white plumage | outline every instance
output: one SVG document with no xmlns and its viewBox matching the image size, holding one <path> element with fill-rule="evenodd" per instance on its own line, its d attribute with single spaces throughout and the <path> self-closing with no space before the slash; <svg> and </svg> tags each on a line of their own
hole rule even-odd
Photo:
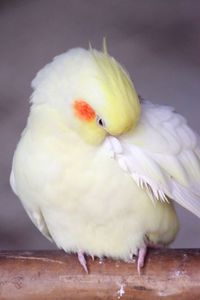
<svg viewBox="0 0 200 300">
<path fill-rule="evenodd" d="M 116 148 L 116 159 L 122 159 L 132 177 L 140 187 L 146 186 L 153 198 L 159 200 L 167 201 L 167 197 L 176 201 L 181 205 L 195 214 L 200 218 L 200 192 L 199 188 L 200 176 L 200 158 L 198 154 L 200 149 L 199 136 L 188 127 L 184 118 L 175 112 L 172 107 L 153 105 L 152 103 L 143 101 L 142 106 L 142 116 L 137 128 L 132 132 L 128 133 L 119 139 L 122 147 L 119 156 Z"/>
<path fill-rule="evenodd" d="M 172 203 L 173 199 L 190 211 L 200 217 L 200 150 L 199 137 L 188 127 L 184 118 L 174 112 L 173 108 L 166 106 L 160 106 L 141 100 L 141 114 L 136 126 L 129 130 L 131 113 L 126 123 L 123 119 L 120 121 L 124 129 L 118 128 L 111 107 L 108 114 L 106 96 L 109 90 L 109 80 L 101 87 L 97 67 L 98 51 L 94 60 L 91 51 L 76 49 L 61 55 L 39 72 L 33 83 L 35 90 L 32 97 L 32 105 L 26 128 L 23 133 L 14 156 L 10 182 L 14 191 L 19 197 L 33 222 L 46 237 L 53 240 L 58 246 L 68 252 L 80 252 L 100 257 L 104 255 L 126 260 L 143 248 L 148 241 L 154 244 L 168 244 L 173 240 L 178 229 L 178 222 Z M 86 98 L 95 111 L 104 116 L 105 130 L 94 127 L 98 134 L 103 134 L 102 142 L 97 138 L 98 144 L 87 142 L 94 135 L 92 130 L 85 139 L 87 127 L 83 132 L 81 126 L 86 124 L 76 122 L 71 106 L 74 100 L 81 97 Z M 131 89 L 133 89 L 125 72 L 120 66 L 116 65 L 108 70 L 118 77 L 122 75 L 123 96 L 127 87 L 127 97 L 131 97 Z M 121 99 L 117 100 L 122 113 L 124 108 L 120 103 Z M 109 128 L 118 133 L 114 136 Z M 110 105 L 116 100 L 110 99 Z M 112 57 L 111 64 L 116 63 Z M 115 106 L 116 114 L 120 113 Z M 116 96 L 121 91 L 115 91 Z M 105 53 L 106 59 L 110 57 Z"/>
</svg>

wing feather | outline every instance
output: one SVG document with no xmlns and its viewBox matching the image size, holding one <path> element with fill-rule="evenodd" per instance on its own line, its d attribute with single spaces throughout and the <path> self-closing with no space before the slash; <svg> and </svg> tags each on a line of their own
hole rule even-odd
<svg viewBox="0 0 200 300">
<path fill-rule="evenodd" d="M 27 213 L 31 220 L 34 224 L 40 231 L 48 240 L 52 241 L 52 238 L 50 234 L 46 223 L 43 216 L 42 212 L 39 208 L 35 206 L 30 208 L 28 208 L 28 206 L 23 203 L 22 203 Z M 17 190 L 16 185 L 15 178 L 13 170 L 11 172 L 10 179 L 10 183 L 13 190 L 16 195 L 17 195 Z"/>
<path fill-rule="evenodd" d="M 141 119 L 136 129 L 119 138 L 108 136 L 106 143 L 110 153 L 113 153 L 112 158 L 115 158 L 124 171 L 128 172 L 133 179 L 141 188 L 145 189 L 153 201 L 158 200 L 165 201 L 169 198 L 174 200 L 181 205 L 199 217 L 200 217 L 200 137 L 190 129 L 185 120 L 182 116 L 174 112 L 173 108 L 165 106 L 158 106 L 146 101 L 142 101 L 142 114 Z"/>
</svg>

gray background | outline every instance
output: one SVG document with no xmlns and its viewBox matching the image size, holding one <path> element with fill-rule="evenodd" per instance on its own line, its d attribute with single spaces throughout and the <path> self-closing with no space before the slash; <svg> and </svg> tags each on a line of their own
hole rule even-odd
<svg viewBox="0 0 200 300">
<path fill-rule="evenodd" d="M 186 1 L 166 0 L 120 0 L 84 0 L 80 1 L 66 0 L 31 0 L 22 1 L 0 0 L 0 135 L 1 139 L 0 150 L 0 249 L 46 249 L 54 247 L 35 228 L 25 213 L 20 203 L 11 191 L 8 181 L 11 164 L 12 156 L 21 131 L 25 125 L 29 107 L 28 99 L 31 93 L 30 82 L 40 68 L 56 55 L 76 46 L 88 47 L 88 41 L 91 41 L 94 47 L 101 48 L 102 36 L 107 36 L 110 53 L 118 59 L 129 71 L 133 79 L 138 92 L 145 98 L 152 100 L 156 103 L 172 105 L 187 118 L 190 125 L 196 130 L 200 132 L 199 124 L 200 98 L 200 63 L 199 59 L 200 47 L 200 1 L 190 0 Z M 181 208 L 177 206 L 178 213 L 180 217 L 181 230 L 172 247 L 200 247 L 200 220 Z"/>
</svg>

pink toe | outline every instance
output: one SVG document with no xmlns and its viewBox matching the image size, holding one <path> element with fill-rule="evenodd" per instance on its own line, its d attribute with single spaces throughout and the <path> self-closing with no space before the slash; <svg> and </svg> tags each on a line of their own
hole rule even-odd
<svg viewBox="0 0 200 300">
<path fill-rule="evenodd" d="M 82 251 L 78 251 L 78 258 L 79 262 L 87 274 L 88 274 L 88 270 L 87 265 L 85 258 L 85 257 Z"/>
</svg>

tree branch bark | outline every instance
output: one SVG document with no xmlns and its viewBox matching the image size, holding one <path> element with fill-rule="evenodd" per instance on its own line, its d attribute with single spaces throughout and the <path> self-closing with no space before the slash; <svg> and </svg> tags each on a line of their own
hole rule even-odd
<svg viewBox="0 0 200 300">
<path fill-rule="evenodd" d="M 200 250 L 196 249 L 187 250 L 162 249 L 164 250 L 153 250 L 149 251 L 144 268 L 142 269 L 141 276 L 138 275 L 135 263 L 127 263 L 117 260 L 105 259 L 101 262 L 97 257 L 94 261 L 90 258 L 87 258 L 89 274 L 86 274 L 78 262 L 77 257 L 73 255 L 66 254 L 61 251 L 7 252 L 0 252 L 0 300 L 61 300 L 65 299 L 74 300 L 117 299 L 146 300 L 157 299 L 174 300 L 178 299 L 185 300 L 200 300 Z"/>
</svg>

